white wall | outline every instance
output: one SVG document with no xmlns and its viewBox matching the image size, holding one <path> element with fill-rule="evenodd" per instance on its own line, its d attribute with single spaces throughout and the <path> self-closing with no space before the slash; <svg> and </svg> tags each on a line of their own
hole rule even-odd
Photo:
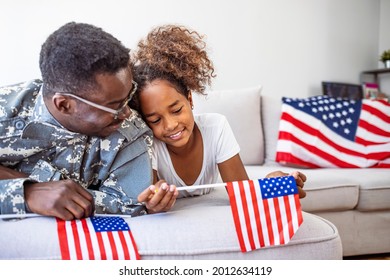
<svg viewBox="0 0 390 280">
<path fill-rule="evenodd" d="M 389 26 L 387 21 L 380 22 L 380 16 L 387 17 L 390 13 L 389 0 L 238 0 L 111 0 L 87 0 L 83 1 L 71 0 L 39 0 L 35 1 L 23 0 L 2 0 L 0 7 L 0 85 L 3 85 L 40 77 L 38 62 L 40 46 L 49 34 L 68 21 L 75 21 L 91 23 L 99 26 L 111 33 L 132 49 L 138 40 L 154 26 L 163 23 L 178 23 L 186 25 L 206 34 L 210 53 L 214 61 L 218 75 L 212 89 L 240 88 L 262 84 L 264 94 L 291 96 L 307 96 L 321 93 L 320 85 L 322 80 L 326 80 L 359 83 L 359 74 L 361 70 L 373 69 L 378 66 L 379 43 L 383 47 L 390 48 L 389 41 L 379 39 L 380 23 Z M 388 31 L 381 29 L 381 37 L 389 38 Z M 381 7 L 386 7 L 386 12 L 380 12 Z"/>
</svg>

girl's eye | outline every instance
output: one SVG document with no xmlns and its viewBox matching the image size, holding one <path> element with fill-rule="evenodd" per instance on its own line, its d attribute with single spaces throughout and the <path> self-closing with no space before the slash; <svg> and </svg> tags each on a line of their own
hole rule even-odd
<svg viewBox="0 0 390 280">
<path fill-rule="evenodd" d="M 183 106 L 181 107 L 177 110 L 173 111 L 174 114 L 180 113 L 183 107 Z"/>
<path fill-rule="evenodd" d="M 160 120 L 160 118 L 152 121 L 149 121 L 149 123 L 153 124 L 157 124 Z"/>
</svg>

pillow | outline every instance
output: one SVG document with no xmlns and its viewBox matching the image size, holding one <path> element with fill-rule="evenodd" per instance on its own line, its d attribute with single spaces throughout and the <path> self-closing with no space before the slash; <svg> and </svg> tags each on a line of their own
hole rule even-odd
<svg viewBox="0 0 390 280">
<path fill-rule="evenodd" d="M 390 104 L 383 100 L 354 100 L 321 96 L 317 96 L 303 99 L 282 97 L 282 112 L 280 120 L 276 156 L 276 161 L 282 164 L 309 168 L 328 167 L 353 168 L 380 167 L 390 168 Z"/>
<path fill-rule="evenodd" d="M 237 141 L 240 147 L 240 157 L 245 165 L 258 165 L 264 163 L 264 143 L 261 116 L 261 86 L 246 88 L 234 90 L 228 90 L 210 91 L 204 96 L 197 94 L 193 94 L 194 108 L 194 114 L 207 113 L 218 113 L 225 115 L 235 135 Z"/>
</svg>

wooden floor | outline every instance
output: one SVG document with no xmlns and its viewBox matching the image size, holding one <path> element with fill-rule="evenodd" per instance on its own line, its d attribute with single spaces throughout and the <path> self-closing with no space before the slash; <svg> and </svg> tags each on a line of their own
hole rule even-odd
<svg viewBox="0 0 390 280">
<path fill-rule="evenodd" d="M 353 256 L 345 257 L 342 259 L 347 260 L 390 260 L 390 253 L 386 253 L 384 254 L 379 254 L 369 255 Z"/>
</svg>

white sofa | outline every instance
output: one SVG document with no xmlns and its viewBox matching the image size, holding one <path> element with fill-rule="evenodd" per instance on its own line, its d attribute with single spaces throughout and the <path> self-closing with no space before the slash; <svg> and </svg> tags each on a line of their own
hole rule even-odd
<svg viewBox="0 0 390 280">
<path fill-rule="evenodd" d="M 305 187 L 307 197 L 301 200 L 303 210 L 320 216 L 334 224 L 337 228 L 341 237 L 344 256 L 384 253 L 390 252 L 390 169 L 382 168 L 358 169 L 326 168 L 300 170 L 308 177 Z M 275 162 L 276 147 L 279 121 L 281 110 L 281 98 L 262 93 L 262 88 L 260 86 L 238 90 L 218 91 L 210 92 L 207 98 L 196 96 L 194 101 L 196 113 L 211 112 L 218 112 L 226 116 L 236 136 L 241 148 L 240 154 L 251 179 L 261 178 L 271 171 L 280 170 L 287 172 L 292 172 L 293 168 L 282 166 Z M 295 97 L 287 95 L 285 97 Z"/>
<path fill-rule="evenodd" d="M 179 199 L 170 212 L 131 218 L 125 218 L 131 228 L 141 259 L 204 259 L 217 260 L 230 259 L 234 260 L 277 259 L 290 260 L 294 259 L 305 260 L 313 259 L 340 260 L 344 254 L 338 230 L 334 224 L 321 217 L 307 212 L 303 212 L 303 224 L 287 245 L 264 248 L 245 253 L 241 253 L 235 229 L 228 197 L 224 188 L 216 188 L 210 194 L 197 197 Z M 206 101 L 198 97 L 195 101 L 195 109 L 215 111 L 223 110 L 227 115 L 242 147 L 242 156 L 252 179 L 264 177 L 270 170 L 280 169 L 280 167 L 271 167 L 267 164 L 263 165 L 264 151 L 260 104 L 260 88 L 221 93 L 217 92 L 211 95 L 214 99 Z M 61 259 L 55 219 L 47 216 L 13 220 L 0 220 L 0 259 Z M 342 179 L 343 171 L 332 177 L 333 182 L 326 177 L 327 171 L 323 175 L 307 174 L 309 178 L 306 188 L 308 192 L 307 198 L 301 200 L 307 210 L 320 209 L 332 219 L 332 212 L 323 210 L 330 208 L 333 202 L 334 215 L 353 215 L 355 211 L 341 211 L 356 202 L 358 188 L 351 183 L 341 188 L 327 188 L 320 184 L 322 176 L 326 187 L 335 182 L 346 182 Z M 347 236 L 355 231 L 348 228 L 348 217 L 333 220 L 337 222 L 344 221 L 346 226 L 340 228 L 346 236 L 348 253 L 354 248 L 348 240 L 355 238 Z M 348 193 L 352 193 L 347 207 L 340 196 L 349 197 Z M 276 112 L 275 118 L 270 126 L 277 126 Z M 265 142 L 272 144 L 267 145 L 269 150 L 276 142 Z M 357 250 L 351 252 L 367 252 L 367 250 Z M 381 238 L 389 240 L 388 235 Z M 355 222 L 351 225 L 356 228 Z"/>
<path fill-rule="evenodd" d="M 130 227 L 140 255 L 141 260 L 187 260 L 191 259 L 228 260 L 273 260 L 277 259 L 288 260 L 296 259 L 301 260 L 338 260 L 342 258 L 342 246 L 336 227 L 328 221 L 320 217 L 304 212 L 303 217 L 304 222 L 287 245 L 265 248 L 243 253 L 240 250 L 227 195 L 224 189 L 219 188 L 204 196 L 181 199 L 177 201 L 173 210 L 169 212 L 132 218 L 125 218 Z M 36 259 L 40 260 L 53 259 L 61 259 L 60 250 L 55 219 L 48 217 L 37 217 L 18 220 L 0 220 L 0 259 Z"/>
</svg>

